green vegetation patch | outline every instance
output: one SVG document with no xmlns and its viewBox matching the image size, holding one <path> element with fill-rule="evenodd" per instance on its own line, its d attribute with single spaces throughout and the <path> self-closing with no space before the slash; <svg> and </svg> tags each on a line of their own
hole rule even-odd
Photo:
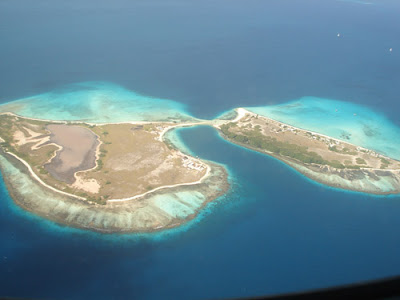
<svg viewBox="0 0 400 300">
<path fill-rule="evenodd" d="M 336 168 L 346 168 L 342 164 L 336 161 L 331 162 L 324 159 L 317 153 L 309 151 L 307 147 L 297 145 L 286 142 L 282 142 L 278 141 L 274 138 L 265 136 L 257 129 L 250 130 L 246 130 L 238 132 L 231 131 L 232 123 L 221 125 L 221 131 L 227 138 L 232 140 L 241 144 L 249 145 L 250 147 L 298 160 L 304 163 L 311 164 L 330 165 Z"/>
<path fill-rule="evenodd" d="M 389 166 L 390 162 L 384 158 L 380 158 L 381 162 L 381 166 L 380 167 L 381 169 L 385 169 Z"/>
<path fill-rule="evenodd" d="M 355 155 L 359 154 L 355 151 L 351 151 L 351 149 L 350 149 L 346 147 L 345 147 L 342 149 L 341 150 L 337 149 L 337 146 L 336 146 L 329 147 L 329 150 L 335 152 L 343 154 L 351 155 Z"/>
<path fill-rule="evenodd" d="M 320 155 L 314 152 L 308 150 L 308 147 L 298 145 L 287 142 L 282 142 L 273 137 L 266 136 L 262 134 L 260 128 L 256 126 L 254 129 L 246 127 L 239 127 L 234 123 L 229 123 L 221 126 L 221 130 L 224 136 L 231 140 L 240 144 L 247 145 L 252 148 L 268 152 L 293 159 L 306 164 L 310 164 L 327 165 L 337 169 L 360 169 L 360 166 L 354 165 L 348 160 L 343 164 L 337 160 L 330 161 L 325 159 Z M 352 151 L 348 148 L 343 148 L 342 150 L 338 150 L 336 146 L 328 148 L 332 151 L 345 154 L 356 155 L 357 152 Z M 365 160 L 360 158 L 357 163 L 362 164 L 366 164 Z"/>
<path fill-rule="evenodd" d="M 366 165 L 367 163 L 365 160 L 359 157 L 356 158 L 356 163 L 359 164 Z"/>
</svg>

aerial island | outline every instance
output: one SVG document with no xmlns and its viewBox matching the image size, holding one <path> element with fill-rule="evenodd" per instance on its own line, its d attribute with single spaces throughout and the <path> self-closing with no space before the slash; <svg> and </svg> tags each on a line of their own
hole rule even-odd
<svg viewBox="0 0 400 300">
<path fill-rule="evenodd" d="M 371 150 L 358 146 L 324 135 L 292 126 L 252 112 L 243 108 L 236 109 L 238 115 L 234 121 L 213 125 L 219 129 L 223 137 L 232 142 L 242 146 L 274 157 L 284 162 L 311 179 L 329 186 L 350 190 L 380 195 L 400 193 L 400 162 Z"/>
<path fill-rule="evenodd" d="M 9 113 L 2 113 L 0 117 L 1 158 L 0 163 L 6 183 L 15 202 L 23 208 L 60 223 L 76 227 L 90 229 L 102 232 L 146 232 L 175 227 L 193 218 L 204 205 L 225 193 L 228 188 L 227 175 L 223 167 L 211 162 L 206 162 L 181 152 L 164 138 L 165 133 L 172 128 L 191 125 L 191 123 L 162 123 L 138 122 L 114 124 L 95 124 L 47 121 L 26 118 Z"/>
<path fill-rule="evenodd" d="M 380 195 L 400 193 L 400 162 L 371 150 L 320 134 L 295 127 L 252 112 L 243 108 L 238 108 L 228 117 L 209 121 L 201 120 L 176 122 L 153 122 L 89 123 L 73 121 L 53 121 L 28 118 L 10 112 L 0 113 L 0 168 L 11 197 L 21 207 L 43 217 L 65 225 L 102 232 L 151 232 L 179 226 L 194 218 L 206 204 L 225 194 L 229 190 L 228 174 L 224 167 L 214 162 L 206 161 L 183 152 L 166 137 L 167 132 L 179 127 L 205 125 L 216 127 L 224 139 L 244 147 L 275 157 L 313 180 L 329 186 L 350 190 Z"/>
</svg>

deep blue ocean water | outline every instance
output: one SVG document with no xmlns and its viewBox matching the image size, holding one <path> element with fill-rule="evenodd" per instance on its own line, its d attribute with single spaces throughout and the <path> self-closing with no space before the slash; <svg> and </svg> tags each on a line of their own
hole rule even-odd
<svg viewBox="0 0 400 300">
<path fill-rule="evenodd" d="M 114 83 L 143 95 L 181 102 L 192 116 L 208 119 L 237 106 L 260 106 L 280 104 L 307 96 L 331 99 L 362 105 L 385 116 L 396 126 L 400 126 L 397 86 L 400 80 L 400 5 L 397 0 L 341 1 L 328 0 L 170 1 L 40 1 L 0 1 L 0 103 L 48 92 L 76 82 L 105 81 Z M 153 235 L 103 235 L 63 227 L 25 212 L 13 204 L 3 184 L 0 189 L 0 295 L 61 299 L 128 299 L 195 299 L 249 296 L 305 290 L 400 274 L 400 238 L 397 231 L 400 224 L 400 197 L 378 197 L 328 188 L 312 182 L 275 159 L 235 146 L 221 139 L 211 127 L 178 130 L 180 138 L 195 155 L 227 165 L 231 176 L 232 188 L 227 195 L 206 208 L 199 218 L 180 229 Z"/>
</svg>

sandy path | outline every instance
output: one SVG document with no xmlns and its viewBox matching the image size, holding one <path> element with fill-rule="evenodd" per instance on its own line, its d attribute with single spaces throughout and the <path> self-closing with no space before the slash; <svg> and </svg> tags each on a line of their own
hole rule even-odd
<svg viewBox="0 0 400 300">
<path fill-rule="evenodd" d="M 210 166 L 206 165 L 207 169 L 206 170 L 206 174 L 200 179 L 194 182 L 184 183 L 180 183 L 178 184 L 161 186 L 154 189 L 146 192 L 142 194 L 136 195 L 131 197 L 120 199 L 112 199 L 106 201 L 108 202 L 123 202 L 132 200 L 137 199 L 153 192 L 163 189 L 167 188 L 171 188 L 181 186 L 185 186 L 198 184 L 202 182 L 207 176 L 209 176 L 211 170 Z"/>
<path fill-rule="evenodd" d="M 69 196 L 82 200 L 86 200 L 85 198 L 77 196 L 76 195 L 61 191 L 47 184 L 40 179 L 34 172 L 30 166 L 27 162 L 20 158 L 16 155 L 10 152 L 5 152 L 8 154 L 16 158 L 28 168 L 28 170 L 33 178 L 45 187 L 48 188 L 53 191 L 64 195 Z"/>
</svg>

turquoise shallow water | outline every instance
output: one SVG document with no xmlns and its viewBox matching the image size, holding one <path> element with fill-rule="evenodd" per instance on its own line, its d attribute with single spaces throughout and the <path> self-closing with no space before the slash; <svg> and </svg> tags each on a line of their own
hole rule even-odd
<svg viewBox="0 0 400 300">
<path fill-rule="evenodd" d="M 258 114 L 304 129 L 313 131 L 340 139 L 366 148 L 371 149 L 396 159 L 400 160 L 400 128 L 389 120 L 383 113 L 361 105 L 343 101 L 312 97 L 304 97 L 284 104 L 256 107 L 248 107 L 247 109 Z"/>
<path fill-rule="evenodd" d="M 385 135 L 394 137 L 387 143 L 380 138 L 362 137 L 361 141 L 395 155 L 398 139 L 389 126 L 381 126 L 378 115 L 400 127 L 400 107 L 398 85 L 400 78 L 400 5 L 398 0 L 337 1 L 333 0 L 260 1 L 168 0 L 96 1 L 79 0 L 67 1 L 0 1 L 0 103 L 23 98 L 26 106 L 16 105 L 15 109 L 36 117 L 97 120 L 108 122 L 115 120 L 174 117 L 176 113 L 207 119 L 239 106 L 254 107 L 284 104 L 307 95 L 349 102 L 371 110 L 371 116 Z M 198 218 L 179 228 L 151 235 L 104 235 L 63 227 L 30 214 L 15 206 L 4 185 L 0 183 L 0 297 L 6 296 L 45 299 L 224 299 L 321 288 L 399 274 L 400 270 L 400 217 L 400 196 L 375 196 L 329 188 L 311 181 L 281 162 L 224 141 L 212 128 L 198 127 L 175 131 L 171 136 L 193 154 L 228 166 L 233 186 L 229 194 L 206 207 Z M 303 116 L 325 116 L 312 128 L 335 124 L 328 115 L 336 105 L 323 105 L 324 113 L 309 112 Z M 343 109 L 350 114 L 342 120 L 355 127 L 352 138 L 364 129 L 352 121 L 353 109 Z M 32 95 L 45 95 L 43 100 L 27 101 Z M 65 83 L 84 82 L 64 89 Z M 313 122 L 297 115 L 300 123 Z M 109 107 L 102 99 L 115 103 Z M 177 101 L 157 101 L 153 99 L 169 99 Z"/>
<path fill-rule="evenodd" d="M 167 138 L 187 153 L 224 164 L 229 168 L 231 188 L 226 195 L 207 205 L 197 218 L 178 228 L 153 234 L 104 235 L 61 226 L 34 216 L 16 207 L 3 188 L 1 198 L 6 200 L 0 204 L 0 232 L 5 242 L 0 250 L 2 268 L 9 271 L 0 274 L 0 280 L 10 295 L 48 297 L 67 299 L 83 299 L 95 296 L 100 299 L 132 297 L 142 299 L 188 299 L 221 298 L 276 293 L 323 287 L 396 274 L 400 263 L 396 255 L 400 242 L 395 231 L 388 231 L 388 226 L 395 229 L 400 225 L 397 217 L 399 212 L 398 196 L 379 197 L 327 188 L 311 181 L 276 159 L 245 149 L 223 140 L 213 128 L 206 126 L 191 128 L 181 128 L 168 132 Z M 342 102 L 335 101 L 328 103 L 348 112 L 357 109 L 357 117 L 388 122 L 382 115 L 360 106 L 341 106 Z M 330 114 L 327 106 L 315 107 L 307 114 L 301 109 L 297 109 L 297 114 L 291 110 L 299 104 L 289 103 L 287 111 L 297 120 L 306 115 L 306 120 Z M 159 203 L 162 210 L 186 214 L 175 201 L 160 197 Z M 194 208 L 201 202 L 201 195 L 188 195 L 183 192 L 180 196 Z M 158 118 L 158 103 L 146 104 L 147 113 Z M 58 98 L 66 101 L 75 94 L 58 91 Z M 49 290 L 36 290 L 43 280 L 54 287 Z M 364 140 L 372 144 L 377 135 L 365 135 Z M 79 293 L 67 290 L 65 283 L 76 286 Z M 22 292 L 16 282 L 30 282 Z M 51 278 L 55 268 L 59 269 L 57 282 Z M 41 102 L 44 108 L 52 103 L 45 98 Z M 269 110 L 265 107 L 259 112 L 269 114 Z M 284 112 L 283 106 L 271 111 Z M 139 107 L 140 103 L 133 102 L 131 107 Z M 375 242 L 385 247 L 374 248 Z M 56 259 L 47 259 L 55 254 Z"/>
<path fill-rule="evenodd" d="M 0 112 L 10 111 L 20 115 L 28 117 L 55 120 L 75 120 L 93 122 L 155 121 L 193 120 L 195 118 L 188 113 L 185 105 L 175 101 L 144 96 L 115 84 L 104 82 L 83 82 L 69 85 L 49 92 L 6 103 L 0 105 Z M 313 97 L 304 97 L 283 104 L 253 107 L 248 107 L 249 110 L 297 127 L 314 131 L 353 143 L 379 152 L 400 160 L 400 129 L 382 113 L 365 106 L 349 102 Z M 171 131 L 166 135 L 179 144 L 179 139 L 174 138 L 175 133 Z M 181 143 L 180 147 L 190 154 L 190 150 Z M 226 111 L 222 116 L 230 113 Z"/>
<path fill-rule="evenodd" d="M 148 97 L 136 93 L 126 89 L 118 85 L 106 82 L 84 82 L 69 85 L 53 91 L 21 99 L 0 105 L 0 112 L 10 111 L 20 115 L 28 117 L 55 120 L 77 120 L 102 123 L 111 122 L 138 121 L 169 121 L 187 119 L 192 119 L 185 110 L 185 105 L 170 100 Z"/>
<path fill-rule="evenodd" d="M 175 147 L 179 148 L 179 150 L 186 154 L 191 155 L 193 156 L 194 154 L 191 150 L 191 149 L 187 147 L 180 137 L 179 132 L 185 129 L 183 128 L 176 128 L 172 130 L 170 130 L 165 134 L 164 139 L 165 140 L 168 142 L 172 143 Z"/>
</svg>

